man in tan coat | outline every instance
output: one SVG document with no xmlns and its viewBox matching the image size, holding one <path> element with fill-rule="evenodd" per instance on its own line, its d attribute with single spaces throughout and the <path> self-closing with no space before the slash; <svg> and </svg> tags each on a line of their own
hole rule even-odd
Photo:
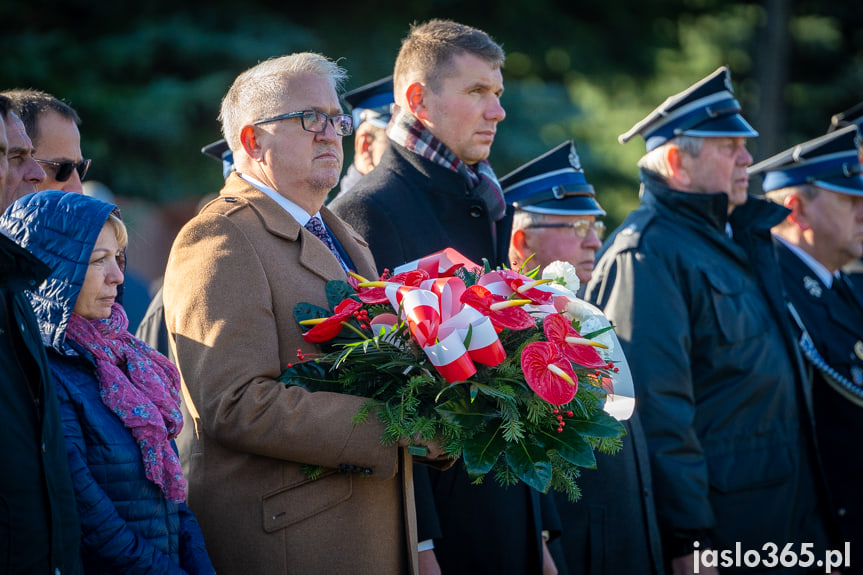
<svg viewBox="0 0 863 575">
<path fill-rule="evenodd" d="M 187 422 L 179 442 L 189 486 L 188 501 L 198 518 L 219 575 L 247 574 L 372 573 L 382 575 L 415 572 L 416 542 L 410 458 L 401 447 L 381 445 L 382 425 L 374 418 L 356 426 L 351 421 L 365 400 L 359 397 L 323 392 L 313 393 L 275 381 L 288 363 L 296 361 L 298 348 L 307 354 L 319 351 L 300 337 L 303 331 L 292 315 L 294 304 L 306 301 L 326 308 L 325 282 L 346 277 L 345 268 L 372 278 L 376 266 L 364 240 L 323 206 L 327 193 L 337 184 L 343 161 L 342 137 L 352 134 L 352 117 L 342 114 L 337 92 L 345 77 L 344 70 L 322 55 L 301 53 L 268 60 L 239 75 L 223 100 L 220 114 L 224 135 L 234 155 L 236 171 L 229 176 L 221 193 L 181 230 L 173 246 L 165 276 L 164 295 L 166 321 L 187 395 Z M 312 481 L 303 470 L 305 465 L 324 466 L 323 475 Z M 315 227 L 333 242 L 331 247 L 309 230 Z"/>
</svg>

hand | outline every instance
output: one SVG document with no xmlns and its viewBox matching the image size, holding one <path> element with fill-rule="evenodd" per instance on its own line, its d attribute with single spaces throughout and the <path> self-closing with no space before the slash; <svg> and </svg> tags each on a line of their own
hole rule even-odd
<svg viewBox="0 0 863 575">
<path fill-rule="evenodd" d="M 695 574 L 695 559 L 694 554 L 678 557 L 672 560 L 671 564 L 672 568 L 672 575 L 691 575 Z M 700 565 L 698 570 L 699 575 L 718 575 L 718 570 L 714 567 L 708 567 Z"/>
<path fill-rule="evenodd" d="M 547 542 L 543 538 L 542 545 L 542 551 L 543 555 L 542 560 L 542 575 L 558 575 L 558 570 L 551 554 L 547 546 Z"/>
<path fill-rule="evenodd" d="M 441 570 L 434 553 L 434 549 L 430 549 L 418 552 L 419 562 L 419 575 L 441 575 Z"/>
</svg>

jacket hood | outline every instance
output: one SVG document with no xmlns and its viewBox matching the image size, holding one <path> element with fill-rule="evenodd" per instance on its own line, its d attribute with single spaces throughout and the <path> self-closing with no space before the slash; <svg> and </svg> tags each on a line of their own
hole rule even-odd
<svg viewBox="0 0 863 575">
<path fill-rule="evenodd" d="M 62 352 L 64 346 L 65 330 L 83 284 L 92 251 L 98 237 L 115 206 L 85 195 L 51 190 L 27 195 L 14 202 L 0 218 L 0 230 L 51 268 L 51 274 L 38 288 L 27 293 L 38 319 L 43 344 Z"/>
</svg>

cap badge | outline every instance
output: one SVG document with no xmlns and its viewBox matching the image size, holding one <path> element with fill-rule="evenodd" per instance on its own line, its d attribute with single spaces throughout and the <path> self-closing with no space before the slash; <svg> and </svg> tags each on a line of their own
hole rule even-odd
<svg viewBox="0 0 863 575">
<path fill-rule="evenodd" d="M 581 170 L 582 168 L 580 163 L 580 159 L 574 148 L 570 152 L 568 157 L 570 164 L 575 170 Z"/>
</svg>

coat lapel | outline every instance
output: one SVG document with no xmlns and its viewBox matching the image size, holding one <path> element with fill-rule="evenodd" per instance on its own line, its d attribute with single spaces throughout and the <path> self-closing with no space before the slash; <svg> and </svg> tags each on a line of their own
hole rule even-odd
<svg viewBox="0 0 863 575">
<path fill-rule="evenodd" d="M 284 209 L 271 198 L 235 174 L 231 174 L 228 179 L 221 193 L 221 197 L 235 197 L 244 199 L 258 215 L 268 232 L 289 242 L 300 242 L 299 264 L 309 272 L 318 276 L 325 280 L 344 279 L 345 274 L 338 260 L 320 240 L 302 226 Z M 326 222 L 329 227 L 331 222 Z M 353 259 L 353 253 L 349 252 Z M 353 242 L 347 241 L 342 244 Z"/>
</svg>

